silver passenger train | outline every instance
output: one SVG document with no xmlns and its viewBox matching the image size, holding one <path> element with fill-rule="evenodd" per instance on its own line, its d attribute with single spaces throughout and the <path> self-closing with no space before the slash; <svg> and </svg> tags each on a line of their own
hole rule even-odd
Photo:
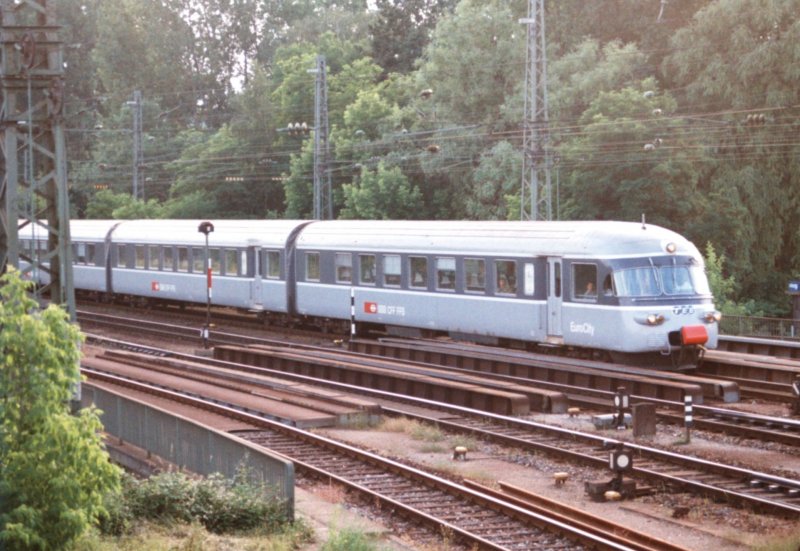
<svg viewBox="0 0 800 551">
<path fill-rule="evenodd" d="M 445 334 L 486 343 L 584 352 L 589 356 L 660 367 L 693 365 L 703 347 L 716 348 L 719 319 L 704 271 L 704 261 L 695 246 L 680 235 L 657 226 L 622 222 L 499 222 L 218 220 L 205 249 L 205 235 L 198 231 L 200 221 L 183 220 L 71 221 L 75 290 L 100 299 L 124 299 L 140 305 L 155 303 L 206 303 L 208 253 L 214 304 L 256 312 L 272 323 L 309 324 L 345 332 L 351 317 L 351 291 L 355 301 L 354 317 L 358 327 L 381 328 L 394 335 L 429 336 Z M 30 225 L 20 236 L 23 246 L 35 251 L 38 238 Z"/>
</svg>

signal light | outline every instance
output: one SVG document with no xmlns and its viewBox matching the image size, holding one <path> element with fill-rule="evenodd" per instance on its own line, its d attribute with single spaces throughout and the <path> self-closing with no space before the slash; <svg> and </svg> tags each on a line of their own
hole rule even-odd
<svg viewBox="0 0 800 551">
<path fill-rule="evenodd" d="M 749 126 L 761 126 L 766 124 L 766 116 L 762 113 L 760 114 L 748 114 L 745 120 L 745 124 Z"/>
<path fill-rule="evenodd" d="M 292 123 L 290 122 L 287 126 L 286 130 L 290 136 L 296 136 L 307 135 L 310 133 L 310 129 L 306 122 L 301 123 L 299 122 Z"/>
</svg>

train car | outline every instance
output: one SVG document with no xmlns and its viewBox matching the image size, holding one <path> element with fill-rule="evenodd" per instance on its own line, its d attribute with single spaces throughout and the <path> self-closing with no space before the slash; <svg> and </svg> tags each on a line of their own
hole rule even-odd
<svg viewBox="0 0 800 551">
<path fill-rule="evenodd" d="M 297 312 L 306 316 L 342 317 L 348 308 L 350 287 L 354 289 L 356 322 L 387 326 L 391 332 L 408 335 L 445 334 L 498 344 L 532 344 L 536 346 L 598 352 L 615 360 L 661 367 L 693 366 L 702 347 L 716 347 L 718 313 L 715 309 L 704 271 L 703 260 L 696 247 L 680 235 L 657 226 L 618 222 L 407 222 L 337 221 L 311 223 L 297 238 Z"/>
<path fill-rule="evenodd" d="M 241 221 L 214 221 L 215 230 L 208 238 L 214 285 L 212 303 L 257 312 L 278 322 L 308 324 L 344 330 L 350 321 L 352 299 L 356 325 L 408 336 L 448 335 L 487 343 L 572 352 L 659 367 L 693 366 L 701 349 L 716 346 L 719 314 L 714 308 L 700 253 L 689 241 L 674 232 L 652 225 L 618 222 L 243 221 Z M 199 220 L 145 220 L 141 221 L 74 221 L 72 227 L 76 289 L 98 296 L 121 298 L 140 305 L 151 302 L 200 303 L 206 302 L 205 236 L 198 231 Z M 36 236 L 21 237 L 30 245 L 36 243 Z"/>
</svg>

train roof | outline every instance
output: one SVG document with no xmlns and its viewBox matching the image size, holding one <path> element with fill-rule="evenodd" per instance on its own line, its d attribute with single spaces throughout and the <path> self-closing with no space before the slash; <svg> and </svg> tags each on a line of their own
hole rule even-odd
<svg viewBox="0 0 800 551">
<path fill-rule="evenodd" d="M 232 247 L 253 246 L 282 248 L 293 231 L 305 222 L 288 220 L 212 220 L 214 231 L 209 234 L 209 246 L 214 247 Z M 114 220 L 108 225 L 108 229 L 118 224 L 112 235 L 113 242 L 130 243 L 170 244 L 192 246 L 201 246 L 205 244 L 205 235 L 198 230 L 201 220 Z M 73 221 L 71 228 L 77 228 L 86 223 L 99 221 Z M 73 240 L 79 239 L 73 230 Z"/>
<path fill-rule="evenodd" d="M 602 221 L 554 222 L 524 221 L 517 222 L 503 221 L 327 221 L 313 223 L 304 228 L 298 239 L 298 246 L 305 249 L 383 251 L 464 254 L 530 256 L 613 257 L 649 256 L 665 254 L 668 242 L 677 246 L 675 253 L 700 257 L 698 250 L 691 242 L 675 232 L 656 225 L 627 222 Z"/>
</svg>

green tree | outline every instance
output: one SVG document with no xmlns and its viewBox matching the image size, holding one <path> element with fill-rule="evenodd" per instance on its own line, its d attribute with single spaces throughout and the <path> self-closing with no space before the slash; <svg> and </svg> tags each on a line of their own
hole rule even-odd
<svg viewBox="0 0 800 551">
<path fill-rule="evenodd" d="M 371 23 L 369 28 L 372 38 L 372 56 L 376 63 L 382 67 L 386 73 L 397 72 L 411 72 L 416 61 L 421 55 L 440 16 L 453 8 L 456 2 L 452 0 L 375 0 L 375 7 L 378 13 L 376 20 Z"/>
<path fill-rule="evenodd" d="M 522 156 L 520 151 L 507 141 L 502 141 L 481 157 L 480 164 L 476 170 L 473 185 L 467 201 L 467 210 L 471 217 L 479 219 L 500 220 L 519 219 L 519 203 L 515 203 L 513 211 L 507 200 L 508 195 L 514 196 L 518 195 L 521 179 L 521 168 Z"/>
<path fill-rule="evenodd" d="M 384 163 L 380 163 L 375 171 L 364 169 L 358 183 L 346 184 L 343 188 L 345 200 L 345 205 L 340 215 L 341 219 L 368 219 L 372 220 L 389 219 L 413 219 L 418 218 L 422 204 L 420 191 L 411 185 L 398 167 L 387 168 Z"/>
<path fill-rule="evenodd" d="M 83 409 L 77 417 L 70 415 L 69 406 L 73 385 L 79 380 L 80 334 L 62 309 L 52 305 L 38 312 L 36 302 L 26 294 L 27 285 L 12 268 L 0 280 L 0 547 L 7 549 L 32 550 L 62 549 L 82 533 L 104 513 L 103 494 L 118 488 L 120 473 L 111 463 L 101 443 L 99 413 L 95 408 Z"/>
<path fill-rule="evenodd" d="M 114 218 L 113 214 L 115 210 L 119 209 L 126 206 L 134 201 L 133 197 L 129 194 L 125 193 L 116 193 L 109 189 L 99 191 L 94 195 L 87 205 L 85 216 L 90 219 L 109 219 Z"/>
</svg>

